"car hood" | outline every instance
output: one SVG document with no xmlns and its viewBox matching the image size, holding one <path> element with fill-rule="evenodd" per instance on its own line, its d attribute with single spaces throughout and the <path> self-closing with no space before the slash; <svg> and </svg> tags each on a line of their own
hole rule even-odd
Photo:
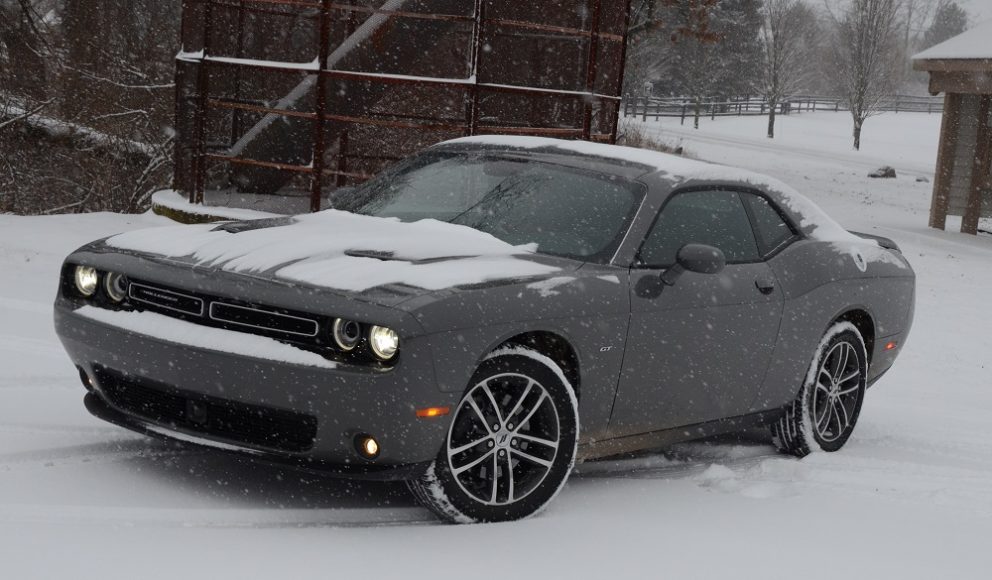
<svg viewBox="0 0 992 580">
<path fill-rule="evenodd" d="M 137 254 L 200 270 L 208 269 L 291 284 L 323 288 L 386 305 L 394 305 L 418 295 L 454 287 L 515 281 L 548 276 L 576 266 L 572 262 L 538 255 L 534 245 L 514 246 L 472 228 L 431 220 L 406 223 L 395 219 L 364 216 L 329 209 L 316 214 L 281 218 L 188 226 L 173 226 L 134 231 L 107 238 L 103 243 L 107 249 Z"/>
</svg>

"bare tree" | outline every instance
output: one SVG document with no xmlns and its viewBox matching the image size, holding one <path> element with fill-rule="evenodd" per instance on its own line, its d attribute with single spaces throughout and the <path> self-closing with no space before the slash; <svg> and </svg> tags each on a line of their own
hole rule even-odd
<svg viewBox="0 0 992 580">
<path fill-rule="evenodd" d="M 761 13 L 760 36 L 763 60 L 759 87 L 769 106 L 767 138 L 774 138 L 777 109 L 781 103 L 793 95 L 802 87 L 812 70 L 812 50 L 816 46 L 819 29 L 816 13 L 801 0 L 765 0 Z"/>
<path fill-rule="evenodd" d="M 885 96 L 892 91 L 895 79 L 900 71 L 898 41 L 900 4 L 898 0 L 851 0 L 839 17 L 834 15 L 835 35 L 831 47 L 836 81 L 850 109 L 854 124 L 853 131 L 854 149 L 860 150 L 863 125 L 868 118 L 879 113 L 879 108 Z"/>
</svg>

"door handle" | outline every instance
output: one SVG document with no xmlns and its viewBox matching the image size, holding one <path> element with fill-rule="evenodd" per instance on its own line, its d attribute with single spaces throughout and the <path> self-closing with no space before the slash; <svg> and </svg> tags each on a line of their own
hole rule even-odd
<svg viewBox="0 0 992 580">
<path fill-rule="evenodd" d="M 776 286 L 774 280 L 770 277 L 762 277 L 755 280 L 755 285 L 760 292 L 765 295 L 768 295 L 774 292 Z"/>
</svg>

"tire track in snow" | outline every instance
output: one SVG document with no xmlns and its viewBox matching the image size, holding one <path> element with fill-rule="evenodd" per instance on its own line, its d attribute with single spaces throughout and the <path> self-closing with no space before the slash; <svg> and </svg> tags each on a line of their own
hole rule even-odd
<svg viewBox="0 0 992 580">
<path fill-rule="evenodd" d="M 0 471 L 8 471 L 13 468 L 22 467 L 60 467 L 69 465 L 105 463 L 141 458 L 161 458 L 203 455 L 206 451 L 177 448 L 170 449 L 147 439 L 125 439 L 117 441 L 110 441 L 53 448 L 0 454 Z"/>
<path fill-rule="evenodd" d="M 45 302 L 38 302 L 7 297 L 4 297 L 2 301 L 2 307 L 0 310 L 11 310 L 13 311 L 53 315 L 53 304 L 54 300 Z"/>
<path fill-rule="evenodd" d="M 37 523 L 99 525 L 168 528 L 245 529 L 363 528 L 406 526 L 443 525 L 427 509 L 418 507 L 402 508 L 366 508 L 288 509 L 270 508 L 250 509 L 240 508 L 218 509 L 139 508 L 104 506 L 4 505 L 0 505 L 0 522 L 19 524 L 33 524 Z"/>
<path fill-rule="evenodd" d="M 39 355 L 52 357 L 61 360 L 66 360 L 66 356 L 64 351 L 58 343 L 48 340 L 11 335 L 0 335 L 0 351 L 4 351 L 8 353 L 15 353 L 23 355 Z"/>
</svg>

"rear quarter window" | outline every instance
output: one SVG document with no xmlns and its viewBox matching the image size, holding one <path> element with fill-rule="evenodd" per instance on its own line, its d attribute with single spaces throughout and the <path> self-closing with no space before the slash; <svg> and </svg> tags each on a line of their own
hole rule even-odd
<svg viewBox="0 0 992 580">
<path fill-rule="evenodd" d="M 756 238 L 762 256 L 768 256 L 779 250 L 796 238 L 797 234 L 792 227 L 784 218 L 776 207 L 763 197 L 755 194 L 742 194 L 743 199 L 750 209 Z"/>
</svg>

